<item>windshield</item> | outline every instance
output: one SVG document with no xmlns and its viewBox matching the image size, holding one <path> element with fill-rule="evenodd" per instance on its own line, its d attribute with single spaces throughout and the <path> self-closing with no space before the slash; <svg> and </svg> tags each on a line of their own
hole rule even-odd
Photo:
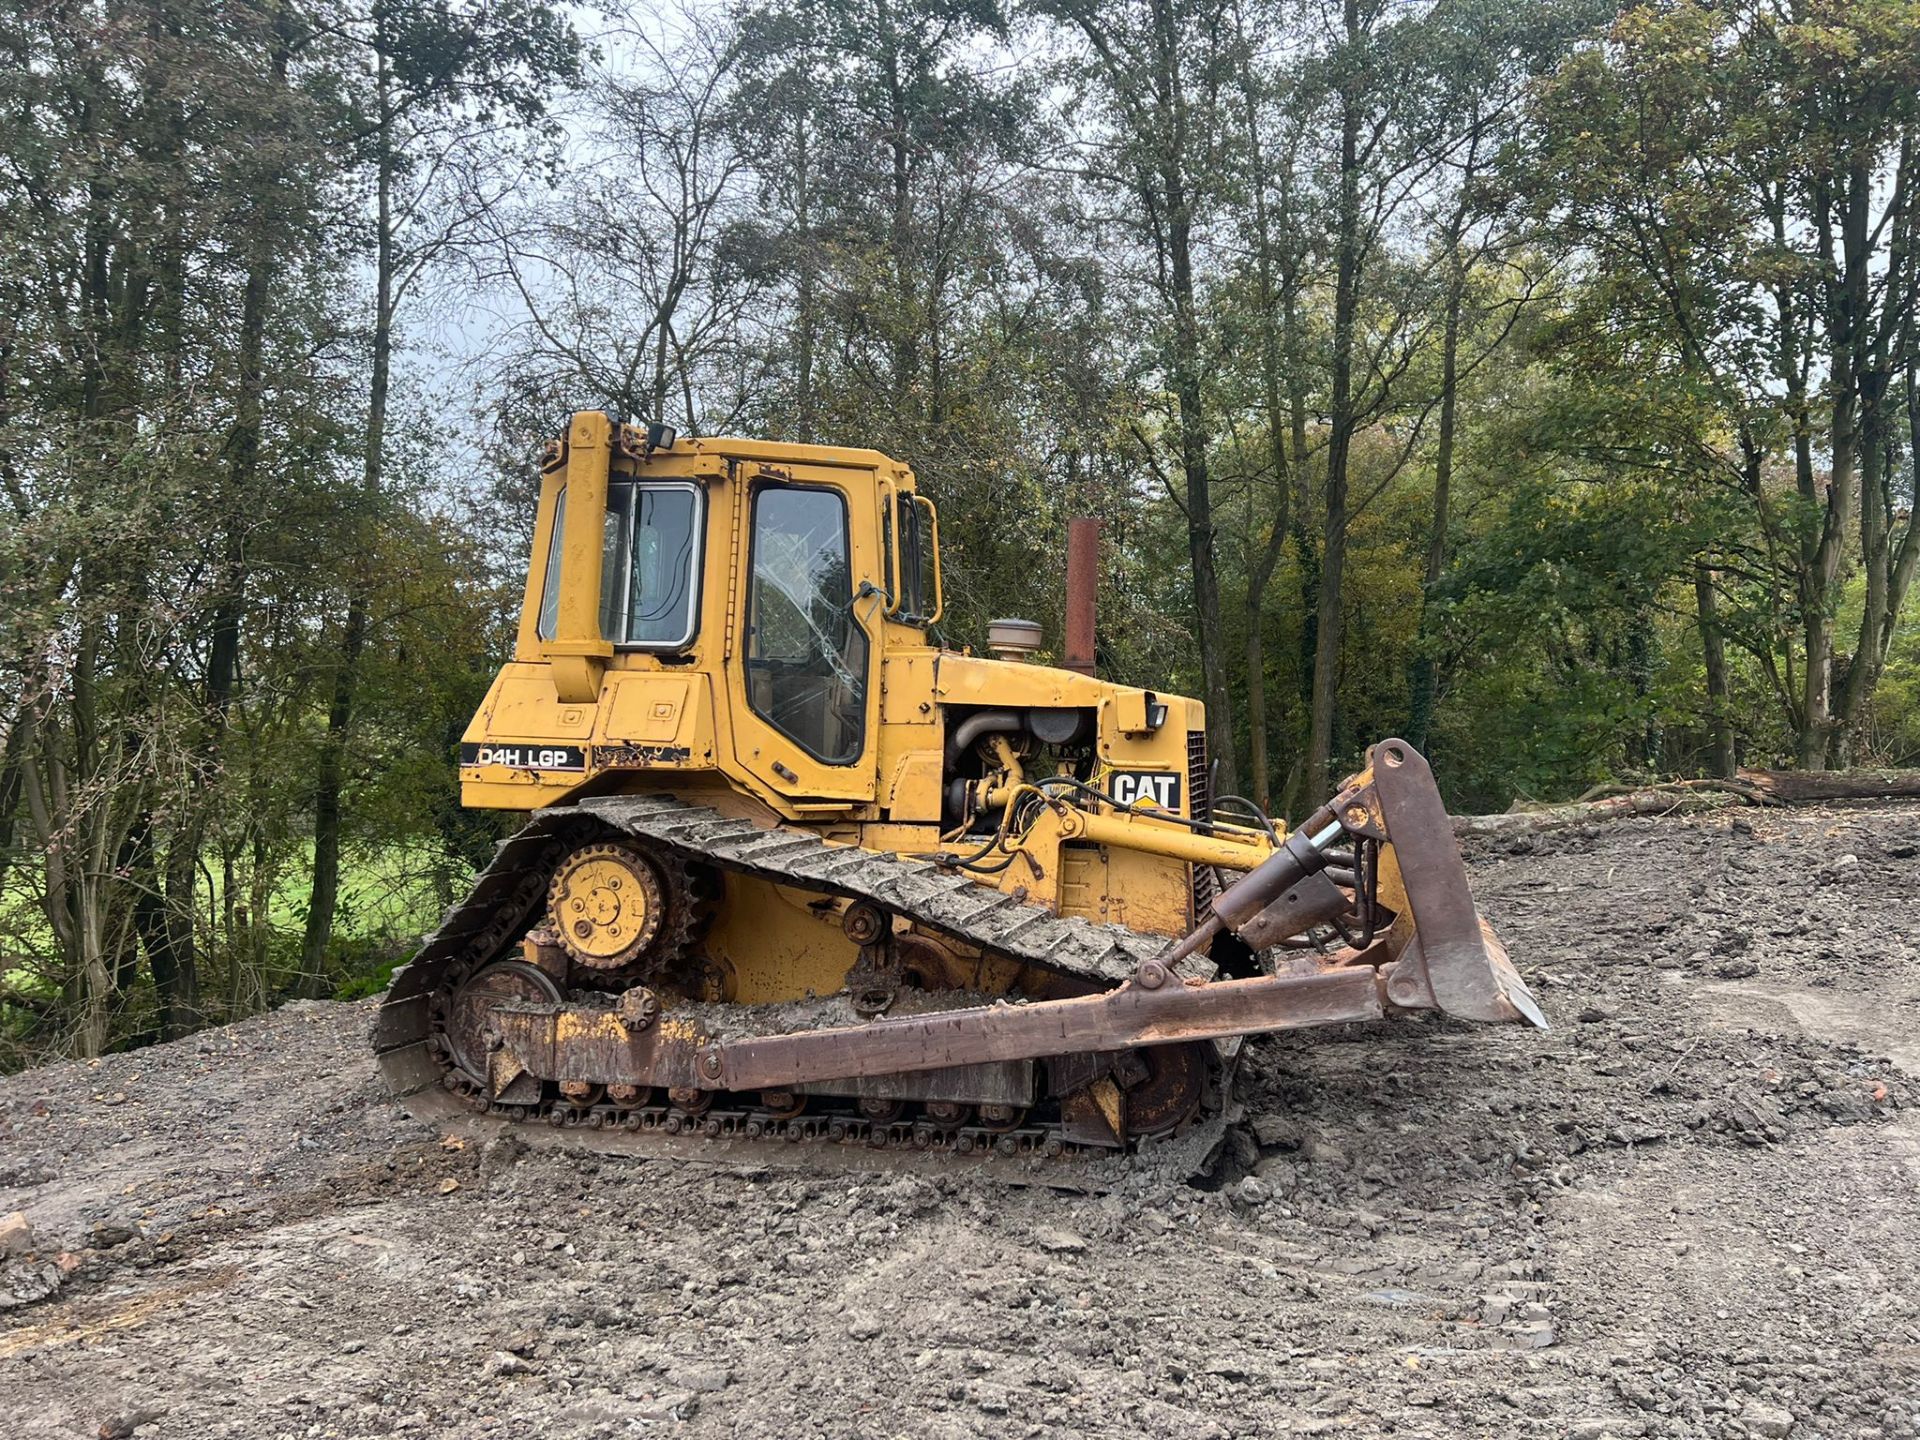
<svg viewBox="0 0 1920 1440">
<path fill-rule="evenodd" d="M 749 700 L 755 711 L 820 761 L 848 764 L 860 755 L 864 736 L 867 637 L 851 615 L 853 590 L 847 544 L 847 515 L 844 499 L 833 490 L 780 486 L 760 489 L 755 496 L 746 662 Z"/>
</svg>

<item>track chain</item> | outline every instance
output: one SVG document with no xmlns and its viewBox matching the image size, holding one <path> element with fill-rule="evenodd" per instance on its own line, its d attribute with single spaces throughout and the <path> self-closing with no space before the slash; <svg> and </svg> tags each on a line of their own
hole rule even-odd
<svg viewBox="0 0 1920 1440">
<path fill-rule="evenodd" d="M 869 1148 L 1053 1159 L 1082 1152 L 1048 1124 L 1030 1124 L 1006 1131 L 964 1126 L 948 1130 L 910 1119 L 882 1125 L 850 1115 L 809 1113 L 790 1121 L 757 1112 L 740 1097 L 722 1093 L 698 1116 L 659 1106 L 576 1108 L 551 1096 L 537 1105 L 502 1105 L 486 1097 L 450 1067 L 432 1032 L 436 1010 L 469 974 L 502 954 L 524 932 L 546 895 L 546 878 L 564 852 L 595 835 L 626 835 L 661 847 L 682 860 L 813 892 L 866 901 L 959 942 L 1105 986 L 1118 984 L 1168 947 L 1165 938 L 1075 917 L 1063 917 L 934 863 L 866 850 L 801 831 L 755 824 L 664 795 L 596 797 L 536 812 L 529 823 L 500 846 L 465 901 L 451 908 L 414 958 L 398 970 L 374 1024 L 374 1049 L 392 1092 L 417 1113 L 479 1112 L 510 1120 L 544 1120 L 560 1129 L 730 1139 L 824 1141 Z M 1228 1079 L 1223 1069 L 1208 1083 L 1209 1104 Z M 1203 1114 L 1187 1130 L 1208 1124 Z"/>
</svg>

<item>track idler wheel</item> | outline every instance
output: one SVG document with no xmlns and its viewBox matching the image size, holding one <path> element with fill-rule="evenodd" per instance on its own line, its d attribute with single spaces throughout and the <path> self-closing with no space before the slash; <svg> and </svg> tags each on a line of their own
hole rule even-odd
<svg viewBox="0 0 1920 1440">
<path fill-rule="evenodd" d="M 453 1064 L 484 1093 L 493 1094 L 491 1069 L 494 1047 L 490 1039 L 492 1011 L 501 1004 L 559 1005 L 563 997 L 559 986 L 551 976 L 532 964 L 517 960 L 502 960 L 478 970 L 455 991 L 445 1009 L 443 1039 Z M 506 1085 L 492 1098 L 509 1103 L 530 1103 L 538 1099 L 541 1083 L 532 1076 L 519 1076 Z"/>
<path fill-rule="evenodd" d="M 1139 1048 L 1128 1055 L 1143 1063 L 1144 1073 L 1123 1092 L 1127 1131 L 1133 1136 L 1154 1136 L 1172 1132 L 1192 1118 L 1202 1104 L 1207 1074 L 1206 1048 L 1203 1042 Z"/>
<path fill-rule="evenodd" d="M 623 971 L 645 958 L 663 931 L 670 903 L 669 882 L 661 867 L 634 847 L 619 843 L 594 843 L 575 849 L 557 868 L 548 889 L 548 916 L 560 942 L 578 965 L 601 972 Z"/>
</svg>

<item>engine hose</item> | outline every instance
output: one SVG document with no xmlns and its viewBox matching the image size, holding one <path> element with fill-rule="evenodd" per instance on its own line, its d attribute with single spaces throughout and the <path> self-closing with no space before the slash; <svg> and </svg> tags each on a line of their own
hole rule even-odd
<svg viewBox="0 0 1920 1440">
<path fill-rule="evenodd" d="M 1217 813 L 1222 806 L 1230 805 L 1241 810 L 1253 818 L 1258 828 L 1277 844 L 1282 838 L 1270 819 L 1258 805 L 1246 797 L 1230 793 L 1214 797 L 1211 808 Z"/>
<path fill-rule="evenodd" d="M 1001 709 L 979 711 L 962 720 L 949 735 L 946 748 L 949 770 L 983 736 L 989 733 L 1019 732 L 1026 728 L 1024 718 L 1016 711 Z"/>
<path fill-rule="evenodd" d="M 969 862 L 956 862 L 960 868 L 977 875 L 988 875 L 1001 873 L 1012 865 L 1019 852 L 1015 851 L 1008 854 L 1000 861 L 992 865 Z"/>
<path fill-rule="evenodd" d="M 975 864 L 999 847 L 1003 838 L 997 831 L 980 849 L 967 856 L 957 856 L 945 851 L 918 852 L 911 858 L 929 860 L 944 866 L 957 866 L 961 868 L 973 868 Z"/>
</svg>

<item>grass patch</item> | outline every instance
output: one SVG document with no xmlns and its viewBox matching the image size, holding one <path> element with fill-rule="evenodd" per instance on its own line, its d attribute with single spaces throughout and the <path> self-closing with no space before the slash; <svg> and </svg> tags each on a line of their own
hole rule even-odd
<svg viewBox="0 0 1920 1440">
<path fill-rule="evenodd" d="M 465 892 L 472 880 L 472 868 L 428 847 L 390 846 L 342 854 L 340 887 L 326 969 L 341 999 L 357 998 L 383 990 L 393 970 L 436 925 L 447 903 Z M 48 994 L 49 988 L 33 958 L 55 955 L 55 938 L 37 899 L 42 877 L 37 854 L 26 854 L 10 869 L 0 897 L 0 938 L 10 961 L 0 966 L 0 982 L 29 994 Z M 259 977 L 269 993 L 291 982 L 295 974 L 309 906 L 313 850 L 306 840 L 279 859 L 265 905 L 269 975 Z M 208 855 L 195 898 L 201 945 L 218 956 L 227 910 L 219 855 Z M 251 886 L 235 902 L 242 911 L 251 904 Z M 203 987 L 215 977 L 203 974 Z"/>
</svg>

